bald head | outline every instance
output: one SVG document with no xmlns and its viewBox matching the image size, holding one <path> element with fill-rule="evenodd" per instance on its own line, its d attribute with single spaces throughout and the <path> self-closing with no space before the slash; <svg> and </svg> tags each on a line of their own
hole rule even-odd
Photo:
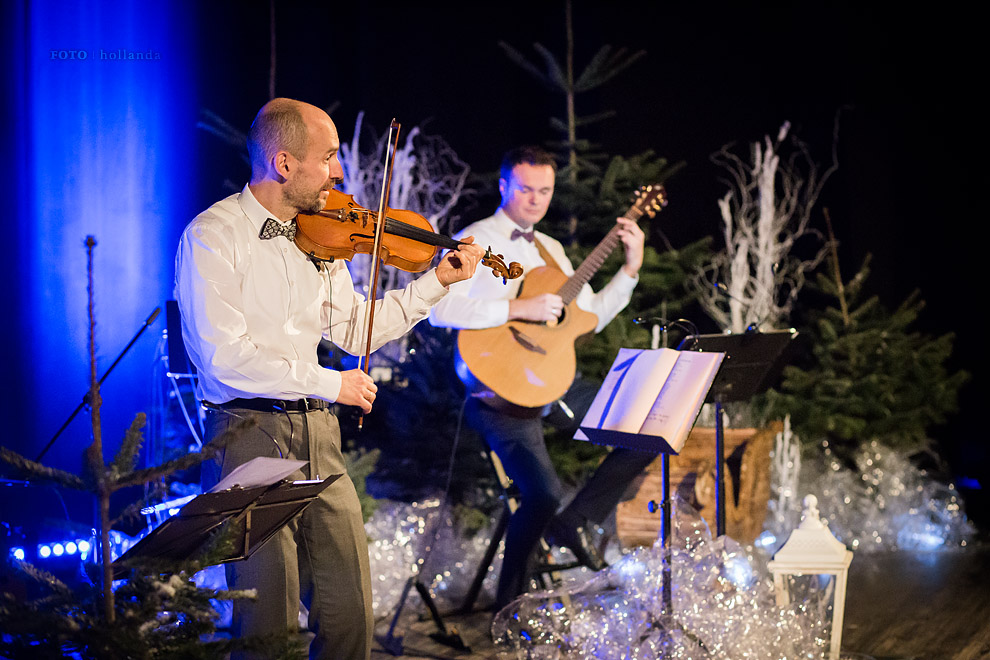
<svg viewBox="0 0 990 660">
<path fill-rule="evenodd" d="M 277 98 L 262 106 L 249 131 L 248 146 L 252 165 L 251 190 L 262 205 L 281 220 L 288 220 L 300 213 L 316 213 L 323 209 L 333 187 L 342 180 L 343 171 L 337 155 L 340 146 L 336 128 L 327 113 L 315 106 L 291 99 Z"/>
<path fill-rule="evenodd" d="M 252 167 L 252 177 L 256 178 L 266 172 L 276 154 L 281 151 L 287 152 L 300 161 L 306 157 L 309 146 L 309 127 L 314 121 L 329 120 L 325 112 L 313 105 L 292 99 L 284 98 L 275 98 L 264 105 L 255 117 L 248 134 L 247 146 Z"/>
</svg>

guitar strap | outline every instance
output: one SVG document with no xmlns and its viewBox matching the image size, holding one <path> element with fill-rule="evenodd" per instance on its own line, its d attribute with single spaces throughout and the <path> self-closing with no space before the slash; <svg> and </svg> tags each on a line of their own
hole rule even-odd
<svg viewBox="0 0 990 660">
<path fill-rule="evenodd" d="M 544 261 L 546 265 L 562 271 L 560 266 L 546 248 L 542 244 L 538 238 L 534 235 L 534 243 L 541 257 Z"/>
</svg>

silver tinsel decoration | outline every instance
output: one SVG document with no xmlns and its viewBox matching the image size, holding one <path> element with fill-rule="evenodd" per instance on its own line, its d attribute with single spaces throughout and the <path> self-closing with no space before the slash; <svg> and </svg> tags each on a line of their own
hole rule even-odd
<svg viewBox="0 0 990 660">
<path fill-rule="evenodd" d="M 825 624 L 820 603 L 807 600 L 782 610 L 775 605 L 771 579 L 765 568 L 770 553 L 781 545 L 800 518 L 799 493 L 815 494 L 832 533 L 856 552 L 898 549 L 943 549 L 963 547 L 975 534 L 952 484 L 941 484 L 913 465 L 907 456 L 876 443 L 863 448 L 856 457 L 856 470 L 844 468 L 823 445 L 822 460 L 802 459 L 795 453 L 796 439 L 788 438 L 775 447 L 773 483 L 766 530 L 752 548 L 743 548 L 729 537 L 713 538 L 705 522 L 685 502 L 675 500 L 671 551 L 656 545 L 623 554 L 614 538 L 604 551 L 611 566 L 598 574 L 583 568 L 561 573 L 562 582 L 555 590 L 527 594 L 497 615 L 492 631 L 502 658 L 696 658 L 820 658 Z M 413 503 L 383 501 L 365 526 L 369 541 L 375 617 L 381 621 L 394 615 L 408 580 L 417 574 L 440 609 L 459 607 L 490 543 L 495 520 L 480 529 L 464 530 L 439 497 Z M 485 577 L 477 605 L 484 606 L 492 601 L 502 559 L 501 546 Z M 410 619 L 425 612 L 418 593 L 411 590 L 403 606 Z M 664 566 L 669 558 L 672 608 L 663 607 Z M 553 550 L 557 562 L 571 561 L 568 552 Z"/>
<path fill-rule="evenodd" d="M 410 503 L 383 500 L 365 527 L 369 542 L 370 565 L 373 583 L 373 610 L 377 619 L 387 616 L 398 606 L 406 581 L 417 575 L 438 605 L 444 607 L 459 605 L 468 590 L 490 541 L 493 523 L 469 534 L 456 525 L 448 507 L 443 507 L 439 498 Z M 479 600 L 491 600 L 501 561 L 500 550 L 487 572 Z M 404 606 L 411 613 L 422 610 L 417 593 L 411 592 Z"/>
<path fill-rule="evenodd" d="M 675 506 L 672 552 L 659 545 L 635 550 L 579 586 L 526 594 L 496 615 L 492 634 L 504 658 L 536 658 L 634 660 L 658 658 L 818 658 L 822 651 L 826 622 L 820 619 L 822 608 L 809 600 L 781 610 L 775 603 L 772 580 L 765 568 L 767 557 L 751 555 L 729 537 L 713 538 L 704 520 L 681 500 Z M 671 607 L 664 607 L 664 569 L 669 559 Z"/>
<path fill-rule="evenodd" d="M 907 454 L 874 441 L 860 448 L 855 455 L 855 470 L 845 466 L 836 458 L 827 442 L 822 442 L 820 454 L 813 459 L 806 456 L 799 464 L 800 475 L 774 473 L 774 490 L 766 530 L 756 543 L 768 549 L 779 547 L 799 517 L 800 503 L 791 493 L 795 490 L 791 484 L 796 478 L 800 484 L 796 492 L 814 494 L 833 534 L 855 552 L 902 550 L 945 550 L 966 546 L 975 534 L 975 528 L 966 517 L 959 494 L 952 483 L 941 483 L 914 465 Z"/>
</svg>

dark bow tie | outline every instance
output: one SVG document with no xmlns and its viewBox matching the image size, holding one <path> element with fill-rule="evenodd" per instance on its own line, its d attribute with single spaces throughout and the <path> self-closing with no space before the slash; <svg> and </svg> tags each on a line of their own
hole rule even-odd
<svg viewBox="0 0 990 660">
<path fill-rule="evenodd" d="M 522 238 L 531 243 L 534 241 L 534 230 L 524 231 L 515 228 L 511 234 L 511 240 L 515 240 L 518 238 Z"/>
<path fill-rule="evenodd" d="M 259 234 L 260 239 L 271 239 L 280 236 L 284 236 L 291 241 L 294 239 L 297 229 L 296 219 L 291 220 L 288 224 L 283 224 L 272 218 L 268 218 L 265 222 Z"/>
</svg>

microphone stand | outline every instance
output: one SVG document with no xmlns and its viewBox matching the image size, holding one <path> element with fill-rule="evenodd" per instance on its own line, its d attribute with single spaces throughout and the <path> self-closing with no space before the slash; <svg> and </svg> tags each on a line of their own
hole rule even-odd
<svg viewBox="0 0 990 660">
<path fill-rule="evenodd" d="M 102 386 L 103 383 L 124 356 L 143 333 L 157 317 L 161 311 L 161 307 L 156 307 L 138 331 L 99 380 L 98 385 Z M 82 410 L 86 406 L 90 404 L 90 395 L 88 391 L 82 401 L 71 414 L 50 440 L 43 450 L 39 454 L 34 462 L 40 462 L 62 433 Z"/>
</svg>

